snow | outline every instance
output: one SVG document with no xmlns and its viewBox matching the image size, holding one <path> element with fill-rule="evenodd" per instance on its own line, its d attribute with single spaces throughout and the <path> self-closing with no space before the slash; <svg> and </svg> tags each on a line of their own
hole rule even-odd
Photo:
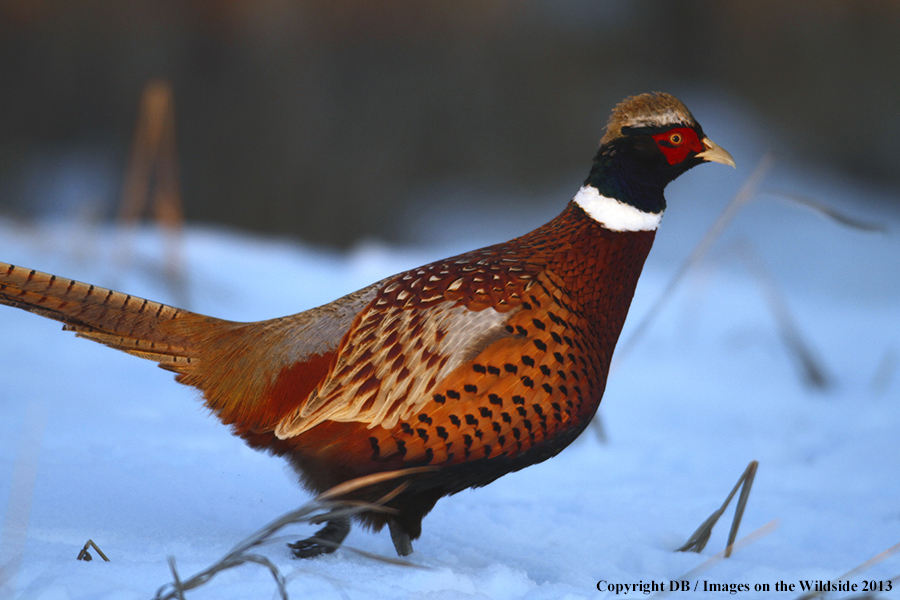
<svg viewBox="0 0 900 600">
<path fill-rule="evenodd" d="M 591 429 L 558 457 L 437 503 L 409 559 L 424 570 L 385 564 L 345 549 L 312 561 L 293 561 L 282 542 L 262 549 L 287 577 L 291 598 L 568 599 L 615 596 L 597 589 L 598 581 L 633 584 L 677 580 L 724 548 L 733 509 L 728 510 L 701 554 L 673 552 L 722 501 L 751 459 L 760 464 L 739 537 L 777 519 L 779 527 L 689 580 L 750 586 L 738 596 L 797 598 L 801 592 L 754 592 L 755 584 L 833 579 L 900 541 L 900 288 L 898 216 L 873 200 L 883 191 L 778 162 L 763 187 L 810 196 L 855 217 L 887 226 L 888 234 L 854 231 L 768 197 L 746 206 L 706 258 L 681 282 L 640 339 L 617 361 L 601 408 L 606 444 Z M 154 365 L 61 332 L 57 323 L 0 307 L 0 489 L 2 597 L 48 599 L 147 599 L 172 578 L 166 558 L 174 555 L 182 578 L 206 567 L 255 530 L 309 500 L 280 460 L 250 450 L 205 412 L 194 393 Z M 547 194 L 548 214 L 519 216 L 512 226 L 494 211 L 453 219 L 447 207 L 433 206 L 444 231 L 469 232 L 467 236 L 421 235 L 429 241 L 398 248 L 370 242 L 344 254 L 222 229 L 190 227 L 183 238 L 188 308 L 228 319 L 249 320 L 280 316 L 315 306 L 398 271 L 521 232 L 562 208 L 578 185 Z M 107 229 L 44 224 L 35 227 L 0 219 L 0 259 L 171 303 L 179 296 L 159 275 L 161 241 L 150 229 L 126 237 Z M 725 116 L 703 118 L 705 128 L 736 155 L 740 171 L 703 165 L 668 188 L 669 208 L 639 287 L 622 341 L 626 341 L 695 244 L 762 155 L 746 131 L 725 131 Z M 747 264 L 748 254 L 766 266 L 813 354 L 825 367 L 831 386 L 821 391 L 805 384 L 780 333 L 762 281 Z M 246 565 L 218 576 L 187 598 L 272 598 L 276 592 L 270 574 L 258 565 Z M 354 528 L 345 544 L 392 557 L 390 537 Z M 900 573 L 900 553 L 849 581 L 886 580 Z M 113 562 L 74 560 L 90 537 Z M 297 526 L 286 535 L 291 542 L 315 531 Z M 723 597 L 727 592 L 696 592 L 690 598 Z M 898 597 L 899 582 L 878 597 Z"/>
</svg>

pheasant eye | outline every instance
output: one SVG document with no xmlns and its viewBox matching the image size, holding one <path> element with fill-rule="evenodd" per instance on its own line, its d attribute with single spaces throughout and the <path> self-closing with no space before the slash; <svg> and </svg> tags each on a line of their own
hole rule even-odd
<svg viewBox="0 0 900 600">
<path fill-rule="evenodd" d="M 672 133 L 669 137 L 669 142 L 676 146 L 681 144 L 682 143 L 684 139 L 682 135 L 678 133 Z"/>
</svg>

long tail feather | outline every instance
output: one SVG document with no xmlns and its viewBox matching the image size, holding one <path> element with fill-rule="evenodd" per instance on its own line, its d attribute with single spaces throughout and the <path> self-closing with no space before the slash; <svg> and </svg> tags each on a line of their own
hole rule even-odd
<svg viewBox="0 0 900 600">
<path fill-rule="evenodd" d="M 88 284 L 0 262 L 0 303 L 22 309 L 64 323 L 63 329 L 121 351 L 157 362 L 161 368 L 177 373 L 176 381 L 201 390 L 206 404 L 224 423 L 229 424 L 252 445 L 264 447 L 272 435 L 261 437 L 306 398 L 327 370 L 341 336 L 355 313 L 341 308 L 328 307 L 269 321 L 241 323 L 214 318 Z M 366 303 L 367 299 L 352 294 L 348 303 Z M 291 377 L 280 387 L 276 384 L 286 371 Z"/>
<path fill-rule="evenodd" d="M 198 324 L 210 325 L 218 320 L 170 306 L 69 279 L 0 262 L 0 303 L 20 308 L 64 323 L 64 329 L 119 350 L 160 363 L 165 368 L 181 372 L 195 358 L 194 349 Z"/>
<path fill-rule="evenodd" d="M 342 339 L 361 308 L 371 303 L 381 282 L 323 306 L 281 318 L 244 323 L 218 319 L 92 285 L 0 262 L 0 303 L 20 308 L 63 323 L 63 329 L 118 350 L 159 363 L 160 367 L 176 373 L 176 381 L 198 389 L 203 395 L 206 406 L 224 423 L 255 447 L 275 448 L 274 428 L 310 396 L 330 370 Z"/>
</svg>

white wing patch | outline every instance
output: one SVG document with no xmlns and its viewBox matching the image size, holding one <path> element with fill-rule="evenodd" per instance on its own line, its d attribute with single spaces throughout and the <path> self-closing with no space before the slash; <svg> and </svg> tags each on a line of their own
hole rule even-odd
<svg viewBox="0 0 900 600">
<path fill-rule="evenodd" d="M 644 212 L 633 206 L 616 199 L 603 196 L 594 186 L 584 185 L 575 196 L 574 200 L 590 217 L 608 229 L 621 232 L 628 231 L 648 231 L 657 229 L 663 216 L 663 212 L 656 213 Z"/>
</svg>

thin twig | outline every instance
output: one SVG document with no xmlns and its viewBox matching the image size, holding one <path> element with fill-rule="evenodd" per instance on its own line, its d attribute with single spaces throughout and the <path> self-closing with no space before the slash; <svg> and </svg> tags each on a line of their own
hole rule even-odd
<svg viewBox="0 0 900 600">
<path fill-rule="evenodd" d="M 182 597 L 183 591 L 194 589 L 205 584 L 220 572 L 249 562 L 262 565 L 269 569 L 275 579 L 282 598 L 287 600 L 286 581 L 275 564 L 268 559 L 257 554 L 248 553 L 249 549 L 274 541 L 273 535 L 285 526 L 295 523 L 318 523 L 348 518 L 362 512 L 394 512 L 393 508 L 384 505 L 408 487 L 408 480 L 400 483 L 374 503 L 339 498 L 362 488 L 434 470 L 434 467 L 416 467 L 366 476 L 351 480 L 327 490 L 295 511 L 284 514 L 238 544 L 221 559 L 209 567 L 186 580 L 167 584 L 158 589 L 156 600 L 170 600 Z M 419 566 L 400 559 L 394 559 L 354 549 L 347 548 L 364 556 L 392 564 L 406 566 Z M 338 545 L 322 539 L 323 545 Z M 174 559 L 170 559 L 174 575 Z"/>
<path fill-rule="evenodd" d="M 153 80 L 146 85 L 142 94 L 130 155 L 126 169 L 118 219 L 120 231 L 133 230 L 144 212 L 150 208 L 163 236 L 164 250 L 164 273 L 172 291 L 182 307 L 188 304 L 187 278 L 184 273 L 183 244 L 183 205 L 178 167 L 173 92 L 171 83 L 166 80 Z M 132 254 L 131 244 L 123 244 L 119 254 L 120 264 L 127 264 Z"/>
<path fill-rule="evenodd" d="M 734 543 L 730 546 L 734 552 L 739 551 L 750 544 L 767 535 L 776 529 L 779 525 L 778 520 L 772 520 Z M 726 549 L 714 555 L 690 571 L 679 577 L 678 580 L 690 580 L 695 576 L 707 570 L 725 558 Z M 670 593 L 665 590 L 661 590 L 653 595 L 654 598 L 661 598 Z"/>
<path fill-rule="evenodd" d="M 762 159 L 740 189 L 726 206 L 687 259 L 680 266 L 676 273 L 643 316 L 628 338 L 619 343 L 610 366 L 610 371 L 614 370 L 631 351 L 645 334 L 653 320 L 660 313 L 662 306 L 672 297 L 672 292 L 689 270 L 695 266 L 706 254 L 712 245 L 720 236 L 742 207 L 752 199 L 760 183 L 771 166 L 772 158 L 767 154 Z M 598 440 L 602 443 L 607 442 L 607 435 L 603 426 L 601 413 L 599 409 L 592 420 L 591 426 Z"/>
<path fill-rule="evenodd" d="M 252 562 L 266 567 L 272 575 L 275 581 L 282 600 L 288 600 L 288 594 L 286 588 L 286 582 L 285 578 L 281 573 L 275 564 L 271 562 L 268 558 L 255 554 L 246 554 L 241 557 L 241 562 Z"/>
<path fill-rule="evenodd" d="M 898 361 L 898 354 L 895 348 L 886 349 L 873 374 L 869 385 L 871 393 L 877 396 L 883 395 L 889 388 L 896 375 L 900 361 Z"/>
<path fill-rule="evenodd" d="M 702 552 L 710 537 L 712 530 L 730 503 L 739 488 L 743 489 L 736 507 L 735 514 L 724 554 L 726 558 L 730 556 L 732 547 L 745 509 L 747 500 L 758 466 L 758 460 L 750 462 L 720 508 L 715 511 L 701 524 L 684 545 L 676 550 L 682 552 L 692 551 L 697 553 Z"/>
<path fill-rule="evenodd" d="M 896 553 L 900 552 L 900 542 L 883 551 L 838 577 L 831 580 L 830 583 L 835 583 L 841 580 L 848 579 L 865 571 L 882 562 Z M 824 591 L 817 591 L 805 594 L 797 598 L 797 600 L 810 600 L 819 596 L 825 593 Z M 899 575 L 891 580 L 900 577 Z"/>
<path fill-rule="evenodd" d="M 752 460 L 749 464 L 743 476 L 744 482 L 736 505 L 735 514 L 730 531 L 724 555 L 725 558 L 730 557 L 735 540 L 746 506 L 756 473 L 758 466 L 758 461 Z"/>
<path fill-rule="evenodd" d="M 867 232 L 887 233 L 889 229 L 885 226 L 863 221 L 844 214 L 818 201 L 808 197 L 780 190 L 764 190 L 759 193 L 775 197 L 779 197 L 800 205 L 811 209 L 815 212 L 841 225 Z"/>
<path fill-rule="evenodd" d="M 886 227 L 861 220 L 844 214 L 816 200 L 800 195 L 779 190 L 767 190 L 759 191 L 758 187 L 773 163 L 772 155 L 766 154 L 748 178 L 703 237 L 686 260 L 682 263 L 676 273 L 632 332 L 629 338 L 618 345 L 614 362 L 618 363 L 625 357 L 643 336 L 654 318 L 659 314 L 662 307 L 670 298 L 674 289 L 691 269 L 708 253 L 713 244 L 722 234 L 741 209 L 755 199 L 764 196 L 770 196 L 780 198 L 810 209 L 826 218 L 844 226 L 867 232 L 888 232 Z"/>
<path fill-rule="evenodd" d="M 766 268 L 761 258 L 748 241 L 738 246 L 738 255 L 758 282 L 765 296 L 768 305 L 775 319 L 782 338 L 791 355 L 796 359 L 802 378 L 807 385 L 814 389 L 825 390 L 831 386 L 832 380 L 821 360 L 817 358 L 798 327 L 797 322 L 790 310 L 784 294 L 776 280 Z"/>
<path fill-rule="evenodd" d="M 178 600 L 184 600 L 184 589 L 177 571 L 174 556 L 169 556 L 168 561 L 173 579 L 173 586 L 175 595 Z"/>
<path fill-rule="evenodd" d="M 102 551 L 92 539 L 88 539 L 79 553 L 76 560 L 91 561 L 92 557 L 88 551 L 88 548 L 92 547 L 105 562 L 110 562 L 110 560 Z"/>
<path fill-rule="evenodd" d="M 345 495 L 361 488 L 407 476 L 436 470 L 439 467 L 423 466 L 372 474 L 347 481 L 325 491 L 318 495 L 315 500 L 322 501 Z"/>
<path fill-rule="evenodd" d="M 615 361 L 620 362 L 643 336 L 655 317 L 661 312 L 661 308 L 671 297 L 673 291 L 689 271 L 706 255 L 713 244 L 721 235 L 740 210 L 755 196 L 759 185 L 771 167 L 772 157 L 767 154 L 759 163 L 743 185 L 724 209 L 689 256 L 681 265 L 667 285 L 657 297 L 652 306 L 645 313 L 643 318 L 633 330 L 629 338 L 617 348 Z"/>
</svg>

